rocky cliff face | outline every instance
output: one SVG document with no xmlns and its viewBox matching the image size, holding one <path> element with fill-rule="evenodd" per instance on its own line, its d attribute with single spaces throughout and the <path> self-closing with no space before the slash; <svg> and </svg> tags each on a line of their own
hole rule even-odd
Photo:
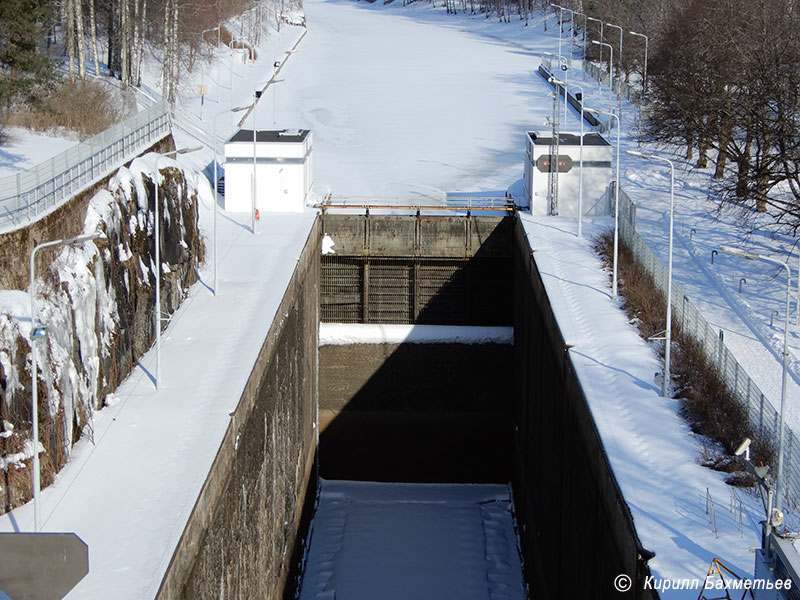
<svg viewBox="0 0 800 600">
<path fill-rule="evenodd" d="M 113 391 L 136 366 L 140 357 L 152 346 L 155 334 L 154 317 L 155 291 L 154 218 L 155 196 L 153 155 L 149 155 L 120 170 L 104 188 L 94 194 L 88 202 L 82 226 L 74 235 L 101 230 L 107 237 L 37 253 L 34 306 L 37 320 L 47 326 L 47 338 L 37 341 L 39 419 L 43 486 L 49 484 L 68 458 L 73 445 L 83 436 L 92 437 L 93 414 L 113 399 Z M 30 297 L 26 291 L 0 290 L 0 512 L 7 511 L 31 498 L 31 386 Z M 197 280 L 196 271 L 205 254 L 198 227 L 198 201 L 193 175 L 172 167 L 162 167 L 158 176 L 161 249 L 161 290 L 162 312 L 171 314 L 179 306 L 188 288 Z M 21 254 L 16 260 L 27 261 L 29 257 Z"/>
</svg>

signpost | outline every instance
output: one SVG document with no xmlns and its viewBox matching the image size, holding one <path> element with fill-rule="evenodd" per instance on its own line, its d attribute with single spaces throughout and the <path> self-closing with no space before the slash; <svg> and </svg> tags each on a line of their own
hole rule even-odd
<svg viewBox="0 0 800 600">
<path fill-rule="evenodd" d="M 13 600 L 62 600 L 89 572 L 88 546 L 74 533 L 0 533 L 0 591 Z"/>
</svg>

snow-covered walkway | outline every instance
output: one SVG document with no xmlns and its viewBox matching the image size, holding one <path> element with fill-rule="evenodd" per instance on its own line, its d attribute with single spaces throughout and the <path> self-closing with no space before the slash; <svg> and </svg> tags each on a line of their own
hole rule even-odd
<svg viewBox="0 0 800 600">
<path fill-rule="evenodd" d="M 662 366 L 653 352 L 610 295 L 609 275 L 591 249 L 591 237 L 609 226 L 610 218 L 597 219 L 587 226 L 585 239 L 574 235 L 574 220 L 556 217 L 521 217 L 539 270 L 581 384 L 620 488 L 633 516 L 635 526 L 643 546 L 657 554 L 649 563 L 655 578 L 702 580 L 714 556 L 741 574 L 753 573 L 753 548 L 760 546 L 758 523 L 764 516 L 758 500 L 739 490 L 736 497 L 742 500 L 743 526 L 740 533 L 738 500 L 731 511 L 731 489 L 724 481 L 724 475 L 698 465 L 697 458 L 702 445 L 678 414 L 678 400 L 663 400 L 652 376 Z M 673 590 L 661 594 L 662 599 L 696 597 L 698 592 Z M 707 491 L 715 505 L 714 524 L 707 510 Z"/>
<path fill-rule="evenodd" d="M 219 217 L 219 292 L 215 297 L 210 290 L 210 269 L 204 269 L 204 282 L 196 284 L 173 318 L 162 340 L 162 380 L 159 390 L 155 390 L 150 375 L 154 372 L 155 354 L 152 348 L 115 394 L 113 403 L 95 415 L 94 445 L 84 438 L 75 446 L 71 459 L 51 486 L 42 492 L 42 529 L 46 532 L 74 532 L 89 545 L 90 574 L 66 597 L 71 600 L 137 600 L 154 597 L 227 429 L 231 412 L 235 409 L 311 229 L 315 213 L 311 211 L 300 214 L 272 214 L 261 220 L 258 236 L 249 232 L 249 215 L 225 213 Z M 0 518 L 0 531 L 33 531 L 33 504 L 29 503 Z M 202 180 L 200 187 L 202 203 L 211 207 L 210 187 Z M 208 232 L 210 210 L 202 212 Z"/>
</svg>

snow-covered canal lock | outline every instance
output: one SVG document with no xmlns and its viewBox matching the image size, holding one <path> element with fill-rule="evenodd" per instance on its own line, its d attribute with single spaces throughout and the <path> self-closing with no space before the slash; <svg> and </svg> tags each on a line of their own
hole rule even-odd
<svg viewBox="0 0 800 600">
<path fill-rule="evenodd" d="M 311 525 L 300 598 L 526 598 L 512 507 L 511 383 L 507 375 L 513 350 L 510 219 L 338 216 L 325 216 L 323 228 L 334 242 L 334 253 L 322 256 L 320 296 L 320 491 L 317 511 Z"/>
<path fill-rule="evenodd" d="M 576 577 L 604 598 L 611 571 L 646 572 L 631 523 L 627 524 L 616 488 L 599 488 L 610 480 L 593 429 L 575 398 L 581 393 L 564 380 L 561 347 L 554 354 L 549 346 L 558 327 L 543 316 L 548 311 L 526 241 L 513 217 L 329 215 L 322 215 L 321 233 L 333 242 L 333 253 L 322 254 L 320 280 L 318 494 L 314 517 L 306 520 L 305 549 L 299 570 L 299 598 L 535 598 L 542 592 L 561 598 L 559 577 L 567 575 L 573 557 L 591 558 L 593 568 Z"/>
<path fill-rule="evenodd" d="M 318 215 L 301 252 L 217 456 L 160 588 L 159 598 L 445 598 L 544 598 L 613 597 L 613 578 L 625 572 L 639 585 L 637 598 L 652 598 L 656 592 L 641 589 L 651 554 L 642 547 L 589 410 L 534 257 L 536 240 L 528 236 L 520 216 L 357 214 Z"/>
</svg>

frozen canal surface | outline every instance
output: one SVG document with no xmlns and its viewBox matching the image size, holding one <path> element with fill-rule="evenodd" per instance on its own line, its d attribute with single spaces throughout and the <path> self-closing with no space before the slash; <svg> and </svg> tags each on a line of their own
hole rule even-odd
<svg viewBox="0 0 800 600">
<path fill-rule="evenodd" d="M 511 506 L 510 488 L 501 485 L 398 484 L 322 480 L 319 506 L 312 523 L 310 545 L 300 596 L 301 600 L 393 600 L 458 598 L 462 600 L 513 600 L 526 598 Z"/>
</svg>

